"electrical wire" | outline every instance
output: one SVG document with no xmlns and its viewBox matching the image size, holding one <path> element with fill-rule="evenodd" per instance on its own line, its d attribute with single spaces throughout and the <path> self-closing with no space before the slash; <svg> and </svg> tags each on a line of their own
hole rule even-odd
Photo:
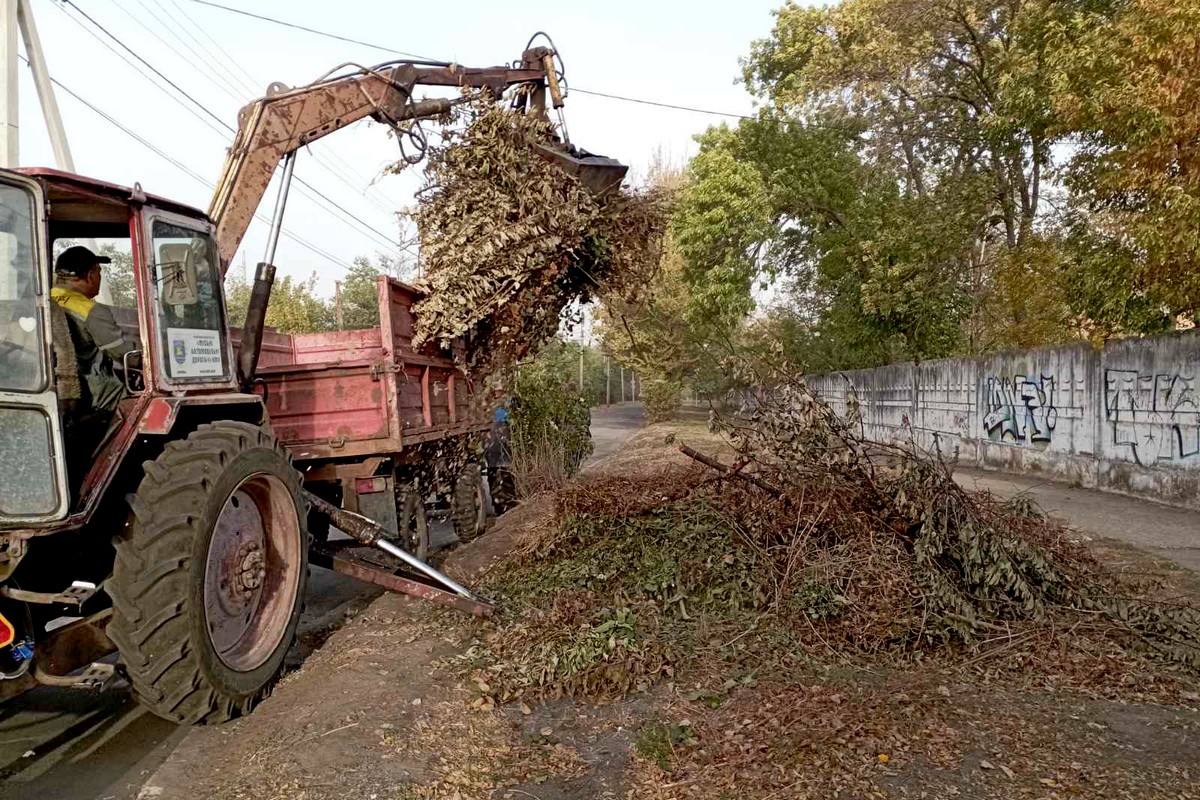
<svg viewBox="0 0 1200 800">
<path fill-rule="evenodd" d="M 717 111 L 704 109 L 652 100 L 642 99 L 574 87 L 573 91 L 583 94 L 651 106 L 695 113 L 746 120 L 753 120 L 758 118 L 752 116 L 736 113 Z"/>
<path fill-rule="evenodd" d="M 289 22 L 265 15 L 255 14 L 207 0 L 186 0 L 189 2 L 251 17 L 278 25 L 301 30 L 316 35 L 359 45 L 386 52 L 393 52 L 422 59 L 433 60 L 429 57 L 407 53 L 381 45 L 338 35 Z M 572 87 L 572 90 L 585 94 L 653 106 L 716 116 L 751 120 L 755 117 L 737 113 L 710 110 L 589 90 Z M 529 45 L 539 36 L 544 36 L 553 48 L 553 43 L 548 35 L 540 31 L 530 38 Z M 565 66 L 559 56 L 560 73 L 565 77 Z"/>
<path fill-rule="evenodd" d="M 390 53 L 394 52 L 416 58 L 434 60 L 427 57 L 401 51 L 383 45 L 333 34 L 265 15 L 255 14 L 208 0 L 186 0 L 189 2 L 247 16 L 281 26 L 301 30 L 315 35 L 355 44 Z M 571 86 L 571 91 L 626 102 L 699 114 L 751 121 L 759 118 L 751 115 L 701 108 L 580 88 Z M 841 126 L 792 120 L 780 120 L 786 124 L 802 126 L 806 128 L 836 131 L 851 134 L 862 134 L 862 130 L 852 126 Z M 893 134 L 875 130 L 871 135 L 883 139 L 890 138 Z M 560 58 L 560 70 L 565 71 Z M 935 138 L 927 134 L 927 138 Z"/>
<path fill-rule="evenodd" d="M 110 0 L 112 4 L 158 41 L 170 50 L 175 50 L 176 46 L 167 41 L 160 34 L 145 23 L 142 18 L 127 9 L 117 0 Z M 225 94 L 238 100 L 238 96 L 229 89 L 230 85 L 226 79 L 214 82 Z M 150 15 L 161 22 L 149 6 L 146 6 L 142 0 L 138 0 L 139 4 L 143 6 Z M 211 69 L 211 64 L 201 57 L 193 50 L 193 54 L 198 56 L 198 63 L 208 65 Z M 177 39 L 187 45 L 169 26 L 165 26 Z M 208 74 L 220 77 L 215 71 Z M 194 61 L 192 65 L 198 65 Z"/>
<path fill-rule="evenodd" d="M 52 76 L 50 81 L 64 92 L 141 145 L 211 191 L 215 188 L 214 184 L 181 161 L 167 153 L 139 134 L 124 125 L 115 118 L 92 103 Z M 284 228 L 282 233 L 297 244 L 343 268 L 349 270 L 351 265 L 299 236 Z M 255 218 L 269 225 L 269 220 L 256 212 Z M 19 57 L 28 65 L 28 61 L 23 55 Z"/>
<path fill-rule="evenodd" d="M 191 115 L 214 132 L 223 137 L 227 135 L 207 118 L 199 114 L 178 96 L 160 84 L 151 76 L 144 71 L 126 55 L 111 45 L 83 22 L 68 11 L 65 5 L 54 5 L 69 19 L 103 46 L 122 60 Z"/>
<path fill-rule="evenodd" d="M 298 176 L 293 179 L 303 187 L 300 192 L 319 204 L 327 206 L 327 210 L 334 211 L 334 217 L 347 226 L 359 228 L 362 232 L 375 235 L 386 247 L 411 251 L 411 246 L 391 237 L 386 233 L 364 221 L 317 189 L 309 182 Z M 236 130 L 138 54 L 118 37 L 81 9 L 71 0 L 63 0 L 62 10 L 66 13 L 65 6 L 69 5 L 77 12 L 139 62 L 230 133 L 236 133 Z M 189 107 L 160 85 L 155 85 L 181 104 L 185 109 Z M 321 198 L 324 202 L 317 201 L 316 197 Z M 75 18 L 70 17 L 79 24 Z"/>
<path fill-rule="evenodd" d="M 254 82 L 246 72 L 245 77 L 238 74 L 225 63 L 226 59 L 236 67 L 232 59 L 183 8 L 178 2 L 168 2 L 160 0 L 159 7 L 165 15 L 169 17 L 189 39 L 196 43 L 213 65 L 220 68 L 244 97 L 253 97 L 259 94 Z M 197 31 L 213 44 L 225 56 L 225 60 L 215 53 L 197 36 Z"/>
<path fill-rule="evenodd" d="M 218 123 L 232 131 L 232 127 L 225 123 L 222 119 L 194 97 L 152 65 L 78 6 L 73 0 L 61 0 L 65 5 L 69 5 L 96 28 L 102 32 L 139 62 L 206 114 Z"/>
<path fill-rule="evenodd" d="M 173 14 L 164 0 L 160 4 L 160 9 L 174 21 L 206 54 L 200 58 L 220 68 L 233 82 L 228 81 L 238 92 L 237 101 L 244 104 L 259 96 L 256 78 L 247 70 L 185 10 L 178 0 L 172 0 L 173 5 L 188 22 L 184 24 Z M 326 154 L 340 165 L 338 169 L 326 162 L 320 154 L 310 151 L 311 156 L 321 167 L 381 213 L 392 215 L 400 205 L 360 176 L 351 165 L 333 151 Z M 385 204 L 351 182 L 346 176 L 346 171 L 354 174 L 389 205 Z M 221 54 L 216 54 L 197 37 L 193 31 L 199 31 Z M 195 50 L 189 47 L 192 53 L 200 56 Z M 140 4 L 145 5 L 145 0 L 137 0 Z"/>
<path fill-rule="evenodd" d="M 268 22 L 332 39 L 371 48 L 385 52 L 397 54 L 423 60 L 434 61 L 434 59 L 389 47 L 350 38 L 262 15 L 236 8 L 205 0 L 188 0 L 191 2 L 220 9 L 229 12 Z"/>
</svg>

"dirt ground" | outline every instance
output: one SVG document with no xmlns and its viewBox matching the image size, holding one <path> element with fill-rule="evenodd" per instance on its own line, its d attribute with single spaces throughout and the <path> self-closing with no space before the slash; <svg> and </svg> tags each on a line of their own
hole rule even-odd
<svg viewBox="0 0 1200 800">
<path fill-rule="evenodd" d="M 1166 668 L 1150 678 L 1101 657 L 1086 681 L 1045 665 L 1076 658 L 1069 652 L 1025 652 L 1016 640 L 953 667 L 929 666 L 884 671 L 828 665 L 787 674 L 692 675 L 661 681 L 647 692 L 608 702 L 557 700 L 496 705 L 489 689 L 464 668 L 473 644 L 488 636 L 491 623 L 387 594 L 341 628 L 248 719 L 194 732 L 142 790 L 144 798 L 255 798 L 403 800 L 410 798 L 723 798 L 891 797 L 932 798 L 1200 798 L 1200 692 L 1192 675 Z M 499 519 L 489 534 L 452 554 L 445 567 L 457 578 L 475 582 L 530 530 L 550 523 L 551 498 L 536 498 Z M 626 473 L 679 457 L 674 445 L 714 446 L 698 422 L 649 426 L 588 470 Z M 1165 575 L 1173 591 L 1200 597 L 1195 575 L 1162 564 L 1121 543 L 1094 541 L 1099 557 L 1120 569 Z M 1027 674 L 1011 666 L 1030 663 Z"/>
</svg>

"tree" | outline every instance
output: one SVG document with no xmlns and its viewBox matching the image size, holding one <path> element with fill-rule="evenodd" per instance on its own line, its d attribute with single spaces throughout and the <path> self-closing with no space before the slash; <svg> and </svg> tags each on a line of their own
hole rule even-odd
<svg viewBox="0 0 1200 800">
<path fill-rule="evenodd" d="M 371 328 L 379 325 L 378 277 L 385 275 L 398 278 L 400 270 L 397 262 L 388 256 L 382 254 L 378 255 L 378 264 L 374 264 L 365 256 L 356 257 L 342 282 L 342 328 L 350 330 Z"/>
<path fill-rule="evenodd" d="M 107 287 L 112 300 L 112 305 L 121 308 L 136 308 L 136 292 L 133 271 L 132 256 L 130 252 L 120 250 L 110 243 L 103 243 L 98 246 L 98 255 L 110 257 L 111 261 L 104 272 L 104 282 Z"/>
<path fill-rule="evenodd" d="M 1074 134 L 1077 144 L 1066 175 L 1075 200 L 1072 234 L 1077 254 L 1069 284 L 1074 303 L 1085 310 L 1099 335 L 1160 330 L 1181 318 L 1195 322 L 1200 307 L 1200 154 L 1195 145 L 1200 133 L 1200 4 L 1195 0 L 1106 0 L 1065 3 L 1053 31 L 1049 62 L 1054 71 L 1053 100 L 1059 130 Z"/>
<path fill-rule="evenodd" d="M 297 281 L 291 276 L 285 276 L 276 280 L 271 293 L 266 316 L 266 325 L 284 333 L 310 333 L 332 330 L 334 326 L 332 309 L 330 304 L 315 294 L 316 273 L 306 281 Z M 230 272 L 225 281 L 226 306 L 229 324 L 239 326 L 244 324 L 251 293 L 250 283 Z"/>
<path fill-rule="evenodd" d="M 789 3 L 779 10 L 770 36 L 757 42 L 743 65 L 745 83 L 763 106 L 757 118 L 708 130 L 693 161 L 675 225 L 690 277 L 715 278 L 718 286 L 747 285 L 757 280 L 785 281 L 790 307 L 759 318 L 758 331 L 780 325 L 809 343 L 805 361 L 851 367 L 1070 338 L 1079 328 L 1068 311 L 1064 253 L 1071 240 L 1045 207 L 1047 172 L 1054 167 L 1055 145 L 1068 135 L 1055 127 L 1049 89 L 1054 74 L 1047 64 L 1056 5 L 1050 2 L 987 2 L 983 0 L 846 0 L 825 8 L 805 8 Z"/>
<path fill-rule="evenodd" d="M 705 393 L 718 393 L 725 388 L 720 363 L 731 352 L 726 346 L 753 305 L 749 292 L 757 269 L 751 244 L 766 228 L 764 187 L 754 169 L 730 159 L 726 152 L 710 148 L 693 161 L 689 177 L 656 161 L 650 168 L 650 184 L 679 198 L 671 228 L 665 233 L 654 284 L 633 301 L 610 296 L 596 314 L 596 328 L 607 352 L 621 364 L 636 371 L 642 381 L 649 414 L 653 420 L 668 418 L 678 405 L 685 384 Z M 691 190 L 689 181 L 698 181 L 698 190 Z"/>
</svg>

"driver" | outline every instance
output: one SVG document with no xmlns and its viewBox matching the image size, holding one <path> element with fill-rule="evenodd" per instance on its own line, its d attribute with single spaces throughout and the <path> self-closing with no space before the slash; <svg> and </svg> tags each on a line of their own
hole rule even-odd
<svg viewBox="0 0 1200 800">
<path fill-rule="evenodd" d="M 81 378 L 85 379 L 90 397 L 90 410 L 112 412 L 125 394 L 125 382 L 114 374 L 113 363 L 121 364 L 126 354 L 140 350 L 140 345 L 136 339 L 131 340 L 118 325 L 110 308 L 95 301 L 101 286 L 101 264 L 111 263 L 110 257 L 97 255 L 84 246 L 72 246 L 61 252 L 55 263 L 56 282 L 51 291 L 51 298 L 67 312 L 73 323 L 70 327 Z M 138 366 L 141 359 L 131 358 L 131 366 Z"/>
</svg>

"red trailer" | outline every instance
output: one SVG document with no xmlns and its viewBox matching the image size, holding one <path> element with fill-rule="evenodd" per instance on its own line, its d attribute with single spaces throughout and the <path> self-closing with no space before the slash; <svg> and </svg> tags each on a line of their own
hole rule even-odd
<svg viewBox="0 0 1200 800">
<path fill-rule="evenodd" d="M 455 365 L 455 356 L 463 356 L 462 341 L 447 352 L 430 343 L 417 350 L 413 348 L 413 304 L 422 296 L 419 289 L 383 276 L 378 280 L 379 324 L 378 328 L 307 334 L 265 333 L 256 377 L 275 433 L 290 451 L 310 491 L 346 509 L 360 513 L 410 540 L 414 554 L 424 556 L 424 500 L 433 495 L 449 497 L 457 536 L 464 541 L 480 533 L 486 521 L 486 495 L 480 469 L 482 435 L 491 428 L 485 396 Z"/>
</svg>

